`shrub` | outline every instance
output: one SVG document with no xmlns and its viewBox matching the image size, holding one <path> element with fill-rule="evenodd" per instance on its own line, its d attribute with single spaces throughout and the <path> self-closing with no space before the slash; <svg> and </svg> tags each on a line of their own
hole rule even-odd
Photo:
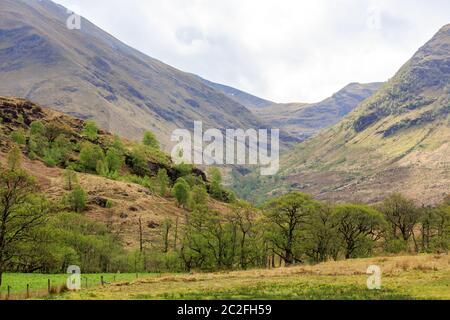
<svg viewBox="0 0 450 320">
<path fill-rule="evenodd" d="M 98 128 L 95 122 L 93 121 L 87 121 L 86 123 L 85 121 L 83 132 L 82 130 L 82 135 L 92 141 L 97 139 L 98 137 Z"/>
<path fill-rule="evenodd" d="M 17 130 L 12 132 L 11 135 L 11 139 L 16 143 L 21 145 L 25 145 L 26 143 L 26 138 L 25 133 L 23 129 L 19 129 Z"/>
<path fill-rule="evenodd" d="M 160 147 L 159 143 L 155 136 L 152 132 L 148 131 L 147 130 L 144 134 L 143 141 L 142 141 L 144 145 L 151 147 L 155 149 L 159 149 Z"/>
<path fill-rule="evenodd" d="M 97 145 L 96 145 L 89 143 L 85 143 L 82 147 L 80 153 L 80 163 L 86 171 L 96 171 L 98 161 L 103 161 L 104 159 L 104 153 L 102 149 Z"/>
<path fill-rule="evenodd" d="M 67 195 L 65 201 L 68 206 L 74 211 L 78 213 L 79 213 L 83 212 L 86 208 L 87 199 L 87 195 L 84 189 L 80 186 L 76 186 L 73 190 L 73 191 L 68 194 Z"/>
<path fill-rule="evenodd" d="M 176 198 L 177 204 L 180 208 L 180 206 L 186 207 L 188 205 L 190 198 L 190 189 L 189 185 L 183 178 L 179 178 L 175 184 L 172 191 L 173 192 L 173 196 Z"/>
</svg>

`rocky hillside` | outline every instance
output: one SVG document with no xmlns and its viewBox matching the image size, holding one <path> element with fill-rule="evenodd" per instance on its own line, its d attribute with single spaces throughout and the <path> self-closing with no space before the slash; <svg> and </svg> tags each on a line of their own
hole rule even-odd
<svg viewBox="0 0 450 320">
<path fill-rule="evenodd" d="M 81 119 L 94 119 L 104 129 L 128 138 L 140 139 L 144 130 L 148 129 L 156 133 L 164 146 L 169 146 L 171 131 L 176 128 L 193 128 L 193 120 L 203 120 L 205 127 L 224 128 L 257 128 L 263 125 L 245 107 L 201 81 L 194 75 L 182 72 L 132 49 L 83 18 L 80 30 L 69 30 L 66 26 L 66 21 L 69 16 L 65 8 L 48 0 L 0 0 L 0 95 L 22 97 L 53 108 Z"/>
<path fill-rule="evenodd" d="M 88 206 L 84 214 L 96 221 L 104 223 L 115 234 L 120 237 L 125 247 L 132 249 L 137 247 L 138 241 L 139 219 L 143 228 L 144 236 L 147 241 L 161 241 L 161 226 L 166 219 L 170 219 L 175 222 L 179 218 L 180 225 L 184 223 L 186 211 L 176 205 L 175 199 L 168 197 L 161 197 L 140 184 L 121 179 L 110 179 L 90 173 L 78 172 L 78 181 L 88 195 Z M 6 165 L 6 154 L 14 143 L 11 137 L 14 132 L 26 132 L 30 127 L 31 122 L 39 121 L 46 126 L 48 135 L 54 136 L 63 134 L 74 147 L 74 151 L 69 155 L 67 163 L 75 163 L 79 158 L 76 146 L 88 141 L 82 132 L 86 122 L 47 108 L 41 107 L 25 99 L 0 97 L 0 165 Z M 23 168 L 36 178 L 42 191 L 52 199 L 60 201 L 67 192 L 63 169 L 65 165 L 55 166 L 47 166 L 42 159 L 38 157 L 34 160 L 30 160 L 29 140 L 20 146 L 23 152 Z M 166 169 L 172 183 L 180 176 L 184 174 L 180 169 L 172 165 L 168 156 L 161 152 L 156 152 L 147 158 L 148 173 L 155 176 L 159 169 Z M 104 149 L 110 145 L 115 137 L 104 131 L 99 131 L 96 141 L 88 140 Z M 127 163 L 130 163 L 130 151 L 134 143 L 128 140 L 122 139 L 125 150 L 126 163 L 121 170 L 121 175 L 132 174 L 131 169 Z M 209 199 L 209 206 L 223 212 L 227 211 L 227 204 Z M 206 175 L 201 171 L 194 168 L 191 173 L 206 183 Z"/>
<path fill-rule="evenodd" d="M 324 130 L 314 138 L 301 144 L 282 158 L 282 171 L 275 182 L 265 181 L 261 188 L 269 194 L 275 194 L 294 189 L 314 194 L 320 198 L 338 201 L 358 200 L 368 202 L 376 202 L 389 192 L 402 192 L 426 204 L 439 202 L 444 195 L 450 192 L 450 25 L 446 25 L 405 64 L 394 77 L 375 94 L 364 102 L 340 123 L 329 129 Z"/>
</svg>

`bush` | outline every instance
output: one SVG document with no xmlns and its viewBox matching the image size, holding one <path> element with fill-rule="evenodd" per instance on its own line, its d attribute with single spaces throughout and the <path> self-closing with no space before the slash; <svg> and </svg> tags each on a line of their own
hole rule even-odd
<svg viewBox="0 0 450 320">
<path fill-rule="evenodd" d="M 25 133 L 23 129 L 19 129 L 17 130 L 12 132 L 11 135 L 11 139 L 16 143 L 20 145 L 25 145 L 26 143 L 26 138 Z"/>
<path fill-rule="evenodd" d="M 149 131 L 146 131 L 144 134 L 143 141 L 142 141 L 144 145 L 148 146 L 155 149 L 159 149 L 160 148 L 159 141 L 158 141 L 153 133 Z"/>
<path fill-rule="evenodd" d="M 190 197 L 190 189 L 189 185 L 183 178 L 179 178 L 175 184 L 173 188 L 173 195 L 176 199 L 177 200 L 177 204 L 180 208 L 180 206 L 186 207 L 189 203 Z"/>
<path fill-rule="evenodd" d="M 404 252 L 407 252 L 408 248 L 408 246 L 407 241 L 405 241 L 402 239 L 391 239 L 386 241 L 385 246 L 384 248 L 386 252 L 396 254 Z"/>
<path fill-rule="evenodd" d="M 96 145 L 89 143 L 85 143 L 82 147 L 80 153 L 80 163 L 85 170 L 86 171 L 90 171 L 95 172 L 97 168 L 97 165 L 98 161 L 103 161 L 104 159 L 104 153 L 102 149 L 97 145 Z"/>
<path fill-rule="evenodd" d="M 65 199 L 65 203 L 75 212 L 79 213 L 83 212 L 86 208 L 87 199 L 87 195 L 84 189 L 80 186 L 76 186 L 73 190 L 72 192 L 68 193 Z"/>
<path fill-rule="evenodd" d="M 98 137 L 98 128 L 95 122 L 93 121 L 88 121 L 86 122 L 85 123 L 84 128 L 82 132 L 82 135 L 92 141 L 96 140 Z"/>
</svg>

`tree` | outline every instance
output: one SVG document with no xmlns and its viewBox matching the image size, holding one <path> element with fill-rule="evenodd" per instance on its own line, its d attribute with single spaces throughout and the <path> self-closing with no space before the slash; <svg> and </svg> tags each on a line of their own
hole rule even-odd
<svg viewBox="0 0 450 320">
<path fill-rule="evenodd" d="M 250 248 L 248 245 L 248 241 L 252 231 L 255 225 L 256 217 L 256 210 L 248 203 L 241 201 L 235 203 L 233 207 L 231 220 L 236 224 L 240 232 L 239 247 L 239 263 L 242 269 L 246 269 L 249 263 L 249 254 Z"/>
<path fill-rule="evenodd" d="M 47 201 L 36 193 L 38 189 L 34 179 L 19 167 L 14 167 L 14 170 L 1 168 L 0 179 L 0 286 L 2 281 L 2 276 L 8 263 L 22 254 L 17 249 L 21 244 L 26 242 L 33 229 L 43 223 L 50 210 Z M 16 157 L 11 152 L 8 158 Z M 8 159 L 8 162 L 16 162 Z"/>
<path fill-rule="evenodd" d="M 163 197 L 167 194 L 167 188 L 168 190 L 170 180 L 168 176 L 167 171 L 166 169 L 160 169 L 157 174 L 156 179 L 159 189 L 159 195 Z"/>
<path fill-rule="evenodd" d="M 325 262 L 330 258 L 337 259 L 340 247 L 337 231 L 333 222 L 333 211 L 331 206 L 322 204 L 318 208 L 315 214 L 311 216 L 306 227 L 304 237 L 304 250 L 306 255 L 314 262 Z"/>
<path fill-rule="evenodd" d="M 84 128 L 82 132 L 82 135 L 86 137 L 90 140 L 92 141 L 97 139 L 98 137 L 98 128 L 95 122 L 93 121 L 86 121 L 84 125 Z"/>
<path fill-rule="evenodd" d="M 210 194 L 216 199 L 222 201 L 223 199 L 222 178 L 222 176 L 219 169 L 214 167 L 209 170 L 210 184 Z"/>
<path fill-rule="evenodd" d="M 95 172 L 96 170 L 98 161 L 103 161 L 104 159 L 104 153 L 102 149 L 97 145 L 96 145 L 89 143 L 84 143 L 81 149 L 80 154 L 80 163 L 86 171 L 91 171 Z"/>
<path fill-rule="evenodd" d="M 366 205 L 348 204 L 343 204 L 335 207 L 333 215 L 334 224 L 342 241 L 346 259 L 351 258 L 357 249 L 359 249 L 369 241 L 374 241 L 380 238 L 385 222 L 382 214 L 376 210 Z"/>
<path fill-rule="evenodd" d="M 169 234 L 173 224 L 172 220 L 168 218 L 166 218 L 163 223 L 162 226 L 162 232 L 163 246 L 164 244 L 163 251 L 165 253 L 167 253 L 169 249 Z"/>
<path fill-rule="evenodd" d="M 76 185 L 78 185 L 78 177 L 76 173 L 73 169 L 69 168 L 66 168 L 64 172 L 65 186 L 66 190 L 71 191 L 73 190 Z"/>
<path fill-rule="evenodd" d="M 118 150 L 114 148 L 109 148 L 106 154 L 106 155 L 105 159 L 108 170 L 111 173 L 117 172 L 120 170 L 124 163 L 124 158 Z"/>
<path fill-rule="evenodd" d="M 19 147 L 15 146 L 13 146 L 13 147 L 10 151 L 7 158 L 8 168 L 11 171 L 15 171 L 20 169 L 22 165 L 22 153 Z"/>
<path fill-rule="evenodd" d="M 29 131 L 30 129 L 30 135 L 44 135 L 45 133 L 45 127 L 41 121 L 33 121 L 30 125 Z"/>
<path fill-rule="evenodd" d="M 208 194 L 205 187 L 202 185 L 197 185 L 192 188 L 192 202 L 194 206 L 197 205 L 206 205 L 207 203 L 208 198 Z"/>
<path fill-rule="evenodd" d="M 147 176 L 151 174 L 148 163 L 146 149 L 139 145 L 134 147 L 130 156 L 133 173 L 137 175 L 142 177 Z"/>
<path fill-rule="evenodd" d="M 71 192 L 67 194 L 66 198 L 66 202 L 74 212 L 80 213 L 84 211 L 86 208 L 87 196 L 86 192 L 81 186 L 77 185 Z"/>
<path fill-rule="evenodd" d="M 300 240 L 301 232 L 310 216 L 317 210 L 318 204 L 311 196 L 297 192 L 293 192 L 275 199 L 270 200 L 263 206 L 267 228 L 267 234 L 268 240 L 274 244 L 276 252 L 285 262 L 288 265 L 301 261 L 296 253 Z"/>
<path fill-rule="evenodd" d="M 159 141 L 158 141 L 153 133 L 149 131 L 145 131 L 142 143 L 147 146 L 151 147 L 155 149 L 159 149 L 160 148 Z"/>
<path fill-rule="evenodd" d="M 11 139 L 16 143 L 21 145 L 25 145 L 26 143 L 26 138 L 24 130 L 21 128 L 20 128 L 17 130 L 12 132 L 11 135 Z"/>
<path fill-rule="evenodd" d="M 412 200 L 405 198 L 402 194 L 394 193 L 386 198 L 378 209 L 383 213 L 391 228 L 392 235 L 394 239 L 398 239 L 399 233 L 400 231 L 400 235 L 405 242 L 409 240 L 413 233 L 415 227 L 419 221 L 420 217 L 420 212 Z"/>
<path fill-rule="evenodd" d="M 190 189 L 189 185 L 183 178 L 179 178 L 176 182 L 173 188 L 173 195 L 176 199 L 178 207 L 183 206 L 185 209 L 188 204 L 189 204 L 190 194 Z"/>
</svg>

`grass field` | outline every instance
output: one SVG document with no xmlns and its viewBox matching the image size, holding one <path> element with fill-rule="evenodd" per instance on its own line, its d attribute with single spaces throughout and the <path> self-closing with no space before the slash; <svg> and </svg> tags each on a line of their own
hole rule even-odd
<svg viewBox="0 0 450 320">
<path fill-rule="evenodd" d="M 180 275 L 164 275 L 160 277 L 146 277 L 100 287 L 52 296 L 51 299 L 101 299 L 105 300 L 128 299 L 136 300 L 149 299 L 292 299 L 310 299 L 314 300 L 327 299 L 450 299 L 450 260 L 448 255 L 419 255 L 421 256 L 387 257 L 330 262 L 313 266 L 301 266 L 268 270 L 257 270 L 217 273 Z M 368 290 L 366 285 L 367 277 L 366 270 L 369 265 L 377 265 L 381 267 L 383 273 L 381 290 Z"/>
<path fill-rule="evenodd" d="M 10 286 L 10 292 L 13 298 L 16 296 L 21 299 L 27 292 L 27 285 L 29 285 L 30 296 L 39 295 L 45 295 L 48 291 L 48 280 L 50 279 L 51 283 L 51 287 L 57 289 L 65 284 L 69 275 L 67 274 L 40 274 L 32 273 L 28 274 L 20 273 L 8 273 L 3 275 L 3 282 L 0 288 L 0 298 L 6 296 L 8 286 Z M 139 274 L 123 273 L 119 274 L 106 273 L 102 274 L 83 274 L 81 277 L 81 284 L 83 289 L 92 288 L 101 286 L 101 277 L 103 276 L 104 282 L 109 283 L 128 281 L 135 280 L 141 277 L 150 278 L 156 276 L 156 274 Z"/>
</svg>

